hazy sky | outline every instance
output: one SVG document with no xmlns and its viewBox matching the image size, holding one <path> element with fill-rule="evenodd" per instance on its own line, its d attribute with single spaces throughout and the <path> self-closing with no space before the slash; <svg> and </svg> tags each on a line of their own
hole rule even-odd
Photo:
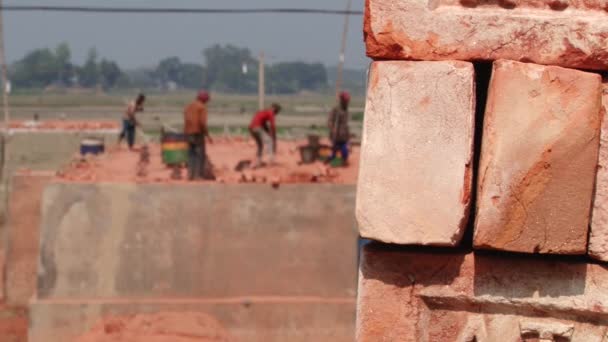
<svg viewBox="0 0 608 342">
<path fill-rule="evenodd" d="M 201 49 L 216 43 L 229 43 L 249 48 L 256 54 L 263 50 L 270 56 L 269 62 L 288 60 L 300 60 L 308 62 L 322 62 L 329 65 L 335 65 L 338 59 L 343 21 L 343 16 L 289 14 L 219 15 L 195 14 L 189 15 L 167 14 L 103 14 L 16 12 L 5 12 L 5 22 L 7 58 L 10 62 L 22 57 L 27 52 L 38 47 L 53 47 L 64 40 L 70 44 L 74 61 L 80 63 L 90 47 L 96 47 L 100 55 L 116 60 L 124 67 L 151 66 L 157 63 L 159 59 L 169 56 L 178 56 L 186 61 L 202 62 Z M 6 5 L 77 5 L 124 6 L 219 8 L 262 8 L 266 7 L 344 9 L 347 0 L 114 0 L 4 0 Z M 365 68 L 368 62 L 364 53 L 361 16 L 352 16 L 350 26 L 346 61 L 347 67 Z M 353 9 L 363 10 L 363 0 L 353 0 Z"/>
</svg>

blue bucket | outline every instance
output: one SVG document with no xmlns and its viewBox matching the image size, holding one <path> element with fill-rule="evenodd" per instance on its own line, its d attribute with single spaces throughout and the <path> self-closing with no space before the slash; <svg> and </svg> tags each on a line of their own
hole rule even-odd
<svg viewBox="0 0 608 342">
<path fill-rule="evenodd" d="M 88 154 L 98 155 L 104 153 L 105 149 L 104 141 L 102 139 L 94 138 L 88 138 L 81 141 L 80 152 L 82 156 L 84 156 Z"/>
</svg>

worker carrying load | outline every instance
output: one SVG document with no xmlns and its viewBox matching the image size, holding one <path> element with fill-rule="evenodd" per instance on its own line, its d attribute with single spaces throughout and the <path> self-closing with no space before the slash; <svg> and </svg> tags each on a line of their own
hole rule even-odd
<svg viewBox="0 0 608 342">
<path fill-rule="evenodd" d="M 130 102 L 127 107 L 123 120 L 123 127 L 118 139 L 118 146 L 122 143 L 123 139 L 127 138 L 126 139 L 130 150 L 132 150 L 135 143 L 135 133 L 136 127 L 139 123 L 136 117 L 136 112 L 144 112 L 144 103 L 147 97 L 143 94 L 139 94 L 135 101 Z"/>
<path fill-rule="evenodd" d="M 210 99 L 210 94 L 202 89 L 198 94 L 197 99 L 187 106 L 184 111 L 184 133 L 189 146 L 188 155 L 188 175 L 190 180 L 205 179 L 205 166 L 207 163 L 206 146 L 206 139 L 212 144 L 212 140 L 209 134 L 207 123 L 207 104 Z"/>
<path fill-rule="evenodd" d="M 333 109 L 329 116 L 328 124 L 331 143 L 332 141 L 332 154 L 327 163 L 333 163 L 337 157 L 338 150 L 340 151 L 342 159 L 342 166 L 348 166 L 350 132 L 349 127 L 350 114 L 349 113 L 348 108 L 350 100 L 350 94 L 347 92 L 341 92 L 339 95 L 339 106 Z"/>
<path fill-rule="evenodd" d="M 266 139 L 268 153 L 270 157 L 269 163 L 274 164 L 274 159 L 277 149 L 277 138 L 275 118 L 281 112 L 281 106 L 276 103 L 272 103 L 271 108 L 257 112 L 253 118 L 249 127 L 250 133 L 256 142 L 257 150 L 256 161 L 254 164 L 254 168 L 263 166 L 263 154 L 265 141 Z"/>
</svg>

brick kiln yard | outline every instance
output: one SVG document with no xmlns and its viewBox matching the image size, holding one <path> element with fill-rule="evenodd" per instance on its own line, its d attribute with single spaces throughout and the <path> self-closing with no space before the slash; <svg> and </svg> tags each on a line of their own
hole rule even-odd
<svg viewBox="0 0 608 342">
<path fill-rule="evenodd" d="M 212 144 L 207 144 L 207 153 L 213 165 L 216 182 L 229 184 L 246 183 L 290 184 L 309 183 L 356 184 L 358 170 L 359 148 L 353 147 L 349 167 L 332 168 L 318 161 L 311 164 L 301 164 L 300 159 L 299 146 L 305 145 L 305 141 L 279 141 L 275 164 L 256 169 L 246 169 L 242 171 L 236 171 L 235 167 L 243 160 L 251 160 L 255 154 L 255 145 L 253 140 L 240 137 L 216 137 Z M 134 151 L 130 151 L 124 147 L 110 146 L 109 151 L 105 154 L 96 157 L 84 158 L 77 157 L 68 165 L 58 172 L 58 177 L 65 181 L 88 182 L 129 182 L 152 183 L 187 183 L 187 170 L 183 168 L 181 172 L 182 180 L 172 179 L 172 169 L 163 164 L 161 158 L 161 147 L 157 142 L 147 145 L 150 152 L 150 162 L 146 168 L 146 176 L 140 177 L 137 173 L 141 147 L 137 147 Z M 213 181 L 203 181 L 209 183 Z"/>
<path fill-rule="evenodd" d="M 5 278 L 1 283 L 0 342 L 129 341 L 353 341 L 356 292 L 357 235 L 354 214 L 355 185 L 358 174 L 359 146 L 353 146 L 349 168 L 331 168 L 320 162 L 301 165 L 299 149 L 306 141 L 279 141 L 275 165 L 254 170 L 234 171 L 238 162 L 255 157 L 255 144 L 247 138 L 217 136 L 207 149 L 217 181 L 187 182 L 184 168 L 181 180 L 172 180 L 172 169 L 162 164 L 160 143 L 149 143 L 150 160 L 144 178 L 137 175 L 141 146 L 134 151 L 115 145 L 119 126 L 111 121 L 58 121 L 16 122 L 11 124 L 12 139 L 4 147 L 9 153 L 8 167 L 10 180 L 0 260 Z M 80 141 L 92 136 L 104 138 L 107 153 L 98 156 L 82 158 L 78 156 Z"/>
</svg>

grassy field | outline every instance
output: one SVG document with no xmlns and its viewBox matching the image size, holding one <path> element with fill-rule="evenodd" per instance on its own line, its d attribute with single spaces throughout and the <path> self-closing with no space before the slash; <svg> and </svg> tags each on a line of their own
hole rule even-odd
<svg viewBox="0 0 608 342">
<path fill-rule="evenodd" d="M 84 91 L 79 93 L 23 92 L 12 94 L 9 99 L 12 119 L 23 120 L 30 119 L 37 113 L 42 120 L 62 118 L 77 120 L 120 120 L 126 104 L 137 95 L 137 91 L 126 91 L 106 93 L 98 93 L 94 91 Z M 333 95 L 308 93 L 296 95 L 267 96 L 266 101 L 267 106 L 272 102 L 279 102 L 285 108 L 277 120 L 280 134 L 284 136 L 299 136 L 309 134 L 327 134 L 326 121 L 327 115 L 335 103 Z M 256 95 L 236 95 L 211 93 L 212 99 L 209 105 L 209 123 L 212 133 L 246 134 L 248 123 L 258 107 L 258 99 Z M 147 132 L 155 135 L 163 124 L 177 129 L 181 127 L 183 107 L 193 100 L 196 92 L 192 91 L 180 91 L 171 93 L 147 92 L 146 110 L 139 117 Z M 354 97 L 351 104 L 352 124 L 355 135 L 360 131 L 364 101 L 364 97 Z"/>
<path fill-rule="evenodd" d="M 125 91 L 105 93 L 98 93 L 94 91 L 83 91 L 78 93 L 40 92 L 19 92 L 11 95 L 9 101 L 10 105 L 17 108 L 22 107 L 36 107 L 57 108 L 90 106 L 99 107 L 107 107 L 122 106 L 137 95 L 137 91 Z M 285 108 L 331 106 L 335 103 L 334 98 L 331 94 L 306 93 L 295 95 L 267 95 L 265 103 L 280 102 Z M 239 110 L 243 108 L 249 111 L 257 109 L 258 101 L 257 95 L 241 95 L 212 93 L 211 107 L 225 109 L 229 108 Z M 182 107 L 194 98 L 196 92 L 184 90 L 170 93 L 146 92 L 148 96 L 147 105 L 153 107 Z M 363 97 L 353 97 L 353 107 L 363 107 Z"/>
</svg>

